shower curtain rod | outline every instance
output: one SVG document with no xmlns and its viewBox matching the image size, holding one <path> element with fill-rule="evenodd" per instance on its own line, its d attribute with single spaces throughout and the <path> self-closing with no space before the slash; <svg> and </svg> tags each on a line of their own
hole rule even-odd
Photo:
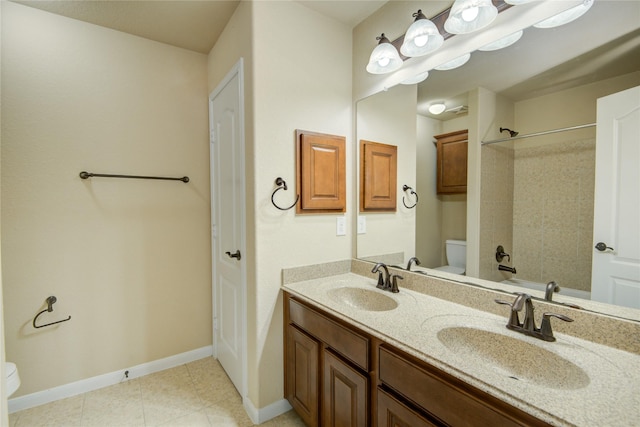
<svg viewBox="0 0 640 427">
<path fill-rule="evenodd" d="M 181 181 L 185 183 L 189 183 L 189 178 L 186 176 L 181 178 L 167 177 L 148 176 L 126 175 L 101 174 L 94 173 L 83 171 L 78 175 L 83 179 L 87 179 L 91 177 L 96 177 L 119 178 L 142 179 L 167 180 Z"/>
<path fill-rule="evenodd" d="M 485 141 L 481 141 L 481 145 L 488 145 L 490 144 L 526 138 L 550 134 L 579 129 L 596 126 L 596 123 L 591 123 L 589 124 L 579 125 L 575 126 L 539 132 L 512 137 L 504 138 L 493 140 Z"/>
</svg>

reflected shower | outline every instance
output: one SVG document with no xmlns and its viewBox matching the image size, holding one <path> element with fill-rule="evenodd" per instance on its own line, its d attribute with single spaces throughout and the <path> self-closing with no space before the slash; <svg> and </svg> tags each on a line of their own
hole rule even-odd
<svg viewBox="0 0 640 427">
<path fill-rule="evenodd" d="M 518 135 L 519 132 L 511 130 L 507 128 L 502 128 L 501 126 L 500 131 L 501 133 L 505 131 L 508 131 L 510 133 L 510 137 L 512 137 L 512 138 Z"/>
</svg>

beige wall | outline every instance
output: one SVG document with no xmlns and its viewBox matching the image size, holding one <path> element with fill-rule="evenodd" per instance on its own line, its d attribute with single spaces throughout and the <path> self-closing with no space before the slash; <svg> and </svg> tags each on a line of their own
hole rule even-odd
<svg viewBox="0 0 640 427">
<path fill-rule="evenodd" d="M 0 313 L 0 378 L 5 378 L 5 350 L 4 327 L 3 291 L 1 257 L 1 247 L 0 250 L 0 309 L 2 309 Z M 0 426 L 4 426 L 8 425 L 8 408 L 6 394 L 6 386 L 5 381 L 0 381 Z M 2 95 L 1 77 L 0 78 L 0 130 L 2 123 Z M 0 30 L 0 70 L 2 70 L 2 35 Z M 0 213 L 1 211 L 1 185 L 2 181 L 1 176 L 1 161 L 0 164 Z M 2 8 L 0 5 L 0 22 L 2 22 Z M 0 131 L 0 149 L 2 145 L 2 137 Z M 0 242 L 2 237 L 1 230 L 1 220 L 0 223 Z M 0 151 L 0 160 L 1 158 L 1 149 Z"/>
<path fill-rule="evenodd" d="M 336 215 L 295 215 L 295 209 L 283 212 L 272 206 L 270 199 L 276 177 L 281 176 L 288 183 L 291 193 L 295 192 L 295 128 L 344 136 L 347 143 L 347 225 L 352 224 L 353 206 L 352 154 L 351 59 L 351 32 L 348 27 L 294 2 L 242 2 L 219 40 L 209 55 L 209 90 L 213 90 L 233 64 L 242 56 L 245 60 L 246 174 L 247 178 L 248 344 L 249 400 L 258 409 L 283 399 L 281 269 L 350 258 L 352 241 L 350 225 L 345 236 L 336 236 Z"/>
<path fill-rule="evenodd" d="M 358 215 L 366 218 L 366 233 L 357 235 L 357 254 L 359 258 L 367 258 L 384 259 L 380 256 L 401 253 L 405 257 L 401 260 L 403 264 L 416 255 L 415 242 L 416 209 L 407 209 L 403 204 L 403 196 L 409 205 L 415 200 L 401 190 L 404 184 L 416 189 L 416 151 L 417 129 L 416 118 L 417 100 L 417 87 L 413 85 L 399 85 L 389 90 L 361 100 L 357 104 L 357 139 L 354 143 L 356 158 L 360 158 L 360 141 L 365 140 L 390 145 L 397 146 L 397 159 L 396 212 L 359 212 Z M 359 161 L 356 169 L 358 194 L 360 186 L 360 168 Z M 359 202 L 353 209 L 359 211 Z"/>
<path fill-rule="evenodd" d="M 416 191 L 419 196 L 419 202 L 416 208 L 416 236 L 415 240 L 416 254 L 423 267 L 436 267 L 442 265 L 442 247 L 437 242 L 442 242 L 442 209 L 441 202 L 437 195 L 436 180 L 436 173 L 437 153 L 436 146 L 433 142 L 433 135 L 441 134 L 442 122 L 418 114 L 417 119 L 416 166 Z"/>
<path fill-rule="evenodd" d="M 206 346 L 212 344 L 209 224 L 209 190 L 206 56 L 7 2 L 2 2 L 2 117 L 2 261 L 7 359 L 18 362 L 22 385 L 16 396 L 27 394 Z M 147 175 L 190 176 L 191 182 L 103 179 L 81 180 L 77 175 L 81 171 Z M 71 315 L 71 322 L 35 331 L 30 323 L 49 295 L 58 297 L 53 313 L 43 316 L 42 321 L 55 320 Z"/>
</svg>

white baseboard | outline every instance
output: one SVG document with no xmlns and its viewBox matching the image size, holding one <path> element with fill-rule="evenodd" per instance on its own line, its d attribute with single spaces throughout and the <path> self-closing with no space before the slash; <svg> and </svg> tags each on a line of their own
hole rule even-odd
<svg viewBox="0 0 640 427">
<path fill-rule="evenodd" d="M 102 388 L 119 383 L 125 380 L 124 371 L 128 371 L 128 379 L 132 379 L 185 364 L 197 360 L 213 355 L 213 346 L 207 346 L 201 348 L 131 367 L 67 384 L 38 392 L 8 400 L 8 412 L 12 413 L 62 399 Z"/>
<path fill-rule="evenodd" d="M 292 409 L 292 407 L 286 399 L 282 399 L 271 404 L 261 409 L 257 409 L 250 399 L 245 397 L 243 400 L 243 405 L 252 422 L 255 424 L 260 424 L 276 417 Z"/>
</svg>

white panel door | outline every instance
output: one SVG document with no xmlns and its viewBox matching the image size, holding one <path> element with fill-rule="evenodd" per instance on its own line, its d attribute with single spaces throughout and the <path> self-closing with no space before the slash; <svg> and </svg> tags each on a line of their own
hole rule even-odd
<svg viewBox="0 0 640 427">
<path fill-rule="evenodd" d="M 592 267 L 592 300 L 630 307 L 640 308 L 640 87 L 636 87 L 597 100 L 596 179 L 594 219 L 594 251 Z"/>
<path fill-rule="evenodd" d="M 216 351 L 216 356 L 240 394 L 244 397 L 244 370 L 246 345 L 245 322 L 245 243 L 243 226 L 244 222 L 244 149 L 241 101 L 242 88 L 241 84 L 242 68 L 240 64 L 212 95 L 210 103 L 211 149 L 212 231 L 214 330 L 214 340 Z"/>
</svg>

